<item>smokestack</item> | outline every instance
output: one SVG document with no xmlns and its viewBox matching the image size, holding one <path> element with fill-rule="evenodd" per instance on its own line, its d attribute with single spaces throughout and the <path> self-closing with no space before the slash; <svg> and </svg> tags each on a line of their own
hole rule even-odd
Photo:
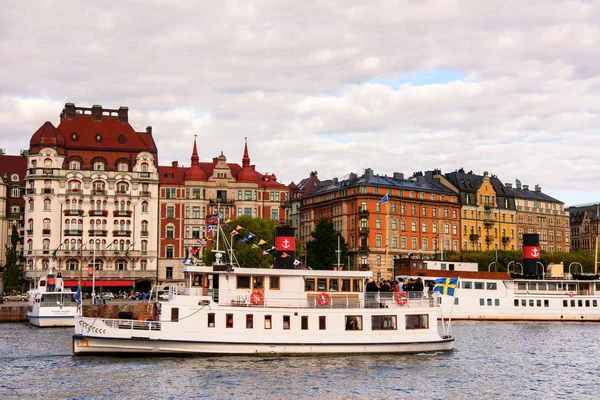
<svg viewBox="0 0 600 400">
<path fill-rule="evenodd" d="M 275 261 L 274 268 L 289 269 L 294 269 L 297 267 L 294 265 L 295 259 L 295 248 L 296 246 L 294 233 L 295 229 L 291 227 L 277 227 L 275 230 Z"/>
<path fill-rule="evenodd" d="M 523 234 L 523 253 L 524 263 L 523 272 L 525 276 L 534 276 L 538 275 L 539 267 L 540 255 L 539 234 Z M 543 273 L 543 266 L 542 271 Z"/>
</svg>

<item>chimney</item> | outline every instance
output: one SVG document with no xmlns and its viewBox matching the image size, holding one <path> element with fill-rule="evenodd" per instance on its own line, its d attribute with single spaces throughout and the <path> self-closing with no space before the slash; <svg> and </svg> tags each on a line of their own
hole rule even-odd
<svg viewBox="0 0 600 400">
<path fill-rule="evenodd" d="M 523 185 L 523 190 L 527 190 L 528 192 L 529 188 L 529 185 Z"/>
<path fill-rule="evenodd" d="M 121 106 L 118 111 L 118 118 L 119 122 L 128 123 L 128 107 L 122 106 Z"/>
<path fill-rule="evenodd" d="M 75 107 L 74 103 L 66 103 L 63 109 L 63 111 L 61 115 L 61 122 L 65 119 L 74 119 L 76 114 L 75 111 Z"/>
<path fill-rule="evenodd" d="M 98 121 L 102 120 L 102 106 L 100 105 L 93 105 L 92 108 L 92 120 L 98 120 Z"/>
<path fill-rule="evenodd" d="M 538 185 L 540 184 L 536 184 L 535 187 L 535 191 L 537 192 L 541 192 L 541 186 Z"/>
<path fill-rule="evenodd" d="M 505 187 L 510 188 L 512 188 L 512 183 L 505 183 Z"/>
<path fill-rule="evenodd" d="M 404 173 L 394 172 L 393 174 L 393 178 L 396 180 L 404 180 Z"/>
<path fill-rule="evenodd" d="M 152 128 L 153 127 L 149 126 L 147 127 L 146 128 L 146 133 L 151 136 L 152 136 Z"/>
<path fill-rule="evenodd" d="M 178 161 L 172 161 L 172 166 L 173 168 L 177 168 L 178 166 Z"/>
</svg>

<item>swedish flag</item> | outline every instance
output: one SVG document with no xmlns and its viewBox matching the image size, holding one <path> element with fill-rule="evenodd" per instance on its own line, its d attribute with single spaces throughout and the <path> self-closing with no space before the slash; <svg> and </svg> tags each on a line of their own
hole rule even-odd
<svg viewBox="0 0 600 400">
<path fill-rule="evenodd" d="M 443 295 L 454 296 L 455 290 L 458 285 L 458 278 L 439 278 L 435 280 L 434 292 L 438 292 Z"/>
</svg>

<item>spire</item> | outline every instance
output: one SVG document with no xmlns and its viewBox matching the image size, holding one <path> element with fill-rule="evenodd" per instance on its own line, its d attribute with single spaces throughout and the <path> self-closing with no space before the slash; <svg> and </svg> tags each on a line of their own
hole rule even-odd
<svg viewBox="0 0 600 400">
<path fill-rule="evenodd" d="M 248 153 L 247 141 L 247 137 L 245 137 L 245 144 L 244 155 L 242 159 L 242 167 L 249 167 L 250 165 L 250 159 Z"/>
<path fill-rule="evenodd" d="M 191 165 L 198 165 L 199 161 L 199 159 L 197 151 L 196 139 L 197 135 L 194 135 L 194 142 L 193 151 L 191 159 Z"/>
</svg>

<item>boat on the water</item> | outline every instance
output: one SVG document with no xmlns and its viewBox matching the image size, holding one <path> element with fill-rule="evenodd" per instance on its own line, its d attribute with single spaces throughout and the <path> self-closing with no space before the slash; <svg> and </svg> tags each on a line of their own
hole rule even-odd
<svg viewBox="0 0 600 400">
<path fill-rule="evenodd" d="M 29 323 L 35 326 L 42 327 L 55 327 L 74 326 L 74 319 L 77 313 L 77 305 L 75 302 L 75 293 L 69 289 L 65 289 L 62 278 L 59 272 L 56 276 L 52 273 L 48 273 L 45 277 L 41 278 L 36 288 L 29 292 L 27 315 Z"/>
<path fill-rule="evenodd" d="M 528 274 L 519 273 L 478 271 L 478 264 L 411 259 L 413 260 L 397 260 L 396 275 L 408 281 L 420 278 L 424 283 L 424 291 L 437 280 L 444 278 L 458 278 L 454 297 L 442 296 L 436 299 L 441 308 L 440 316 L 447 316 L 451 313 L 453 320 L 495 320 L 518 321 L 591 321 L 600 322 L 600 280 L 598 275 L 570 272 L 561 264 L 552 264 L 538 269 L 538 273 Z M 415 293 L 409 291 L 409 297 Z"/>
<path fill-rule="evenodd" d="M 275 268 L 240 268 L 232 264 L 223 263 L 219 252 L 216 263 L 211 266 L 184 264 L 185 287 L 180 289 L 170 286 L 168 302 L 152 301 L 139 303 L 136 320 L 122 314 L 117 318 L 93 318 L 76 316 L 73 349 L 75 355 L 96 354 L 122 354 L 149 355 L 168 354 L 227 355 L 297 355 L 375 353 L 414 353 L 452 350 L 454 343 L 449 324 L 438 321 L 438 311 L 432 298 L 409 299 L 403 294 L 385 296 L 365 292 L 365 281 L 373 276 L 370 271 L 352 271 Z M 291 249 L 289 241 L 276 241 Z"/>
</svg>

